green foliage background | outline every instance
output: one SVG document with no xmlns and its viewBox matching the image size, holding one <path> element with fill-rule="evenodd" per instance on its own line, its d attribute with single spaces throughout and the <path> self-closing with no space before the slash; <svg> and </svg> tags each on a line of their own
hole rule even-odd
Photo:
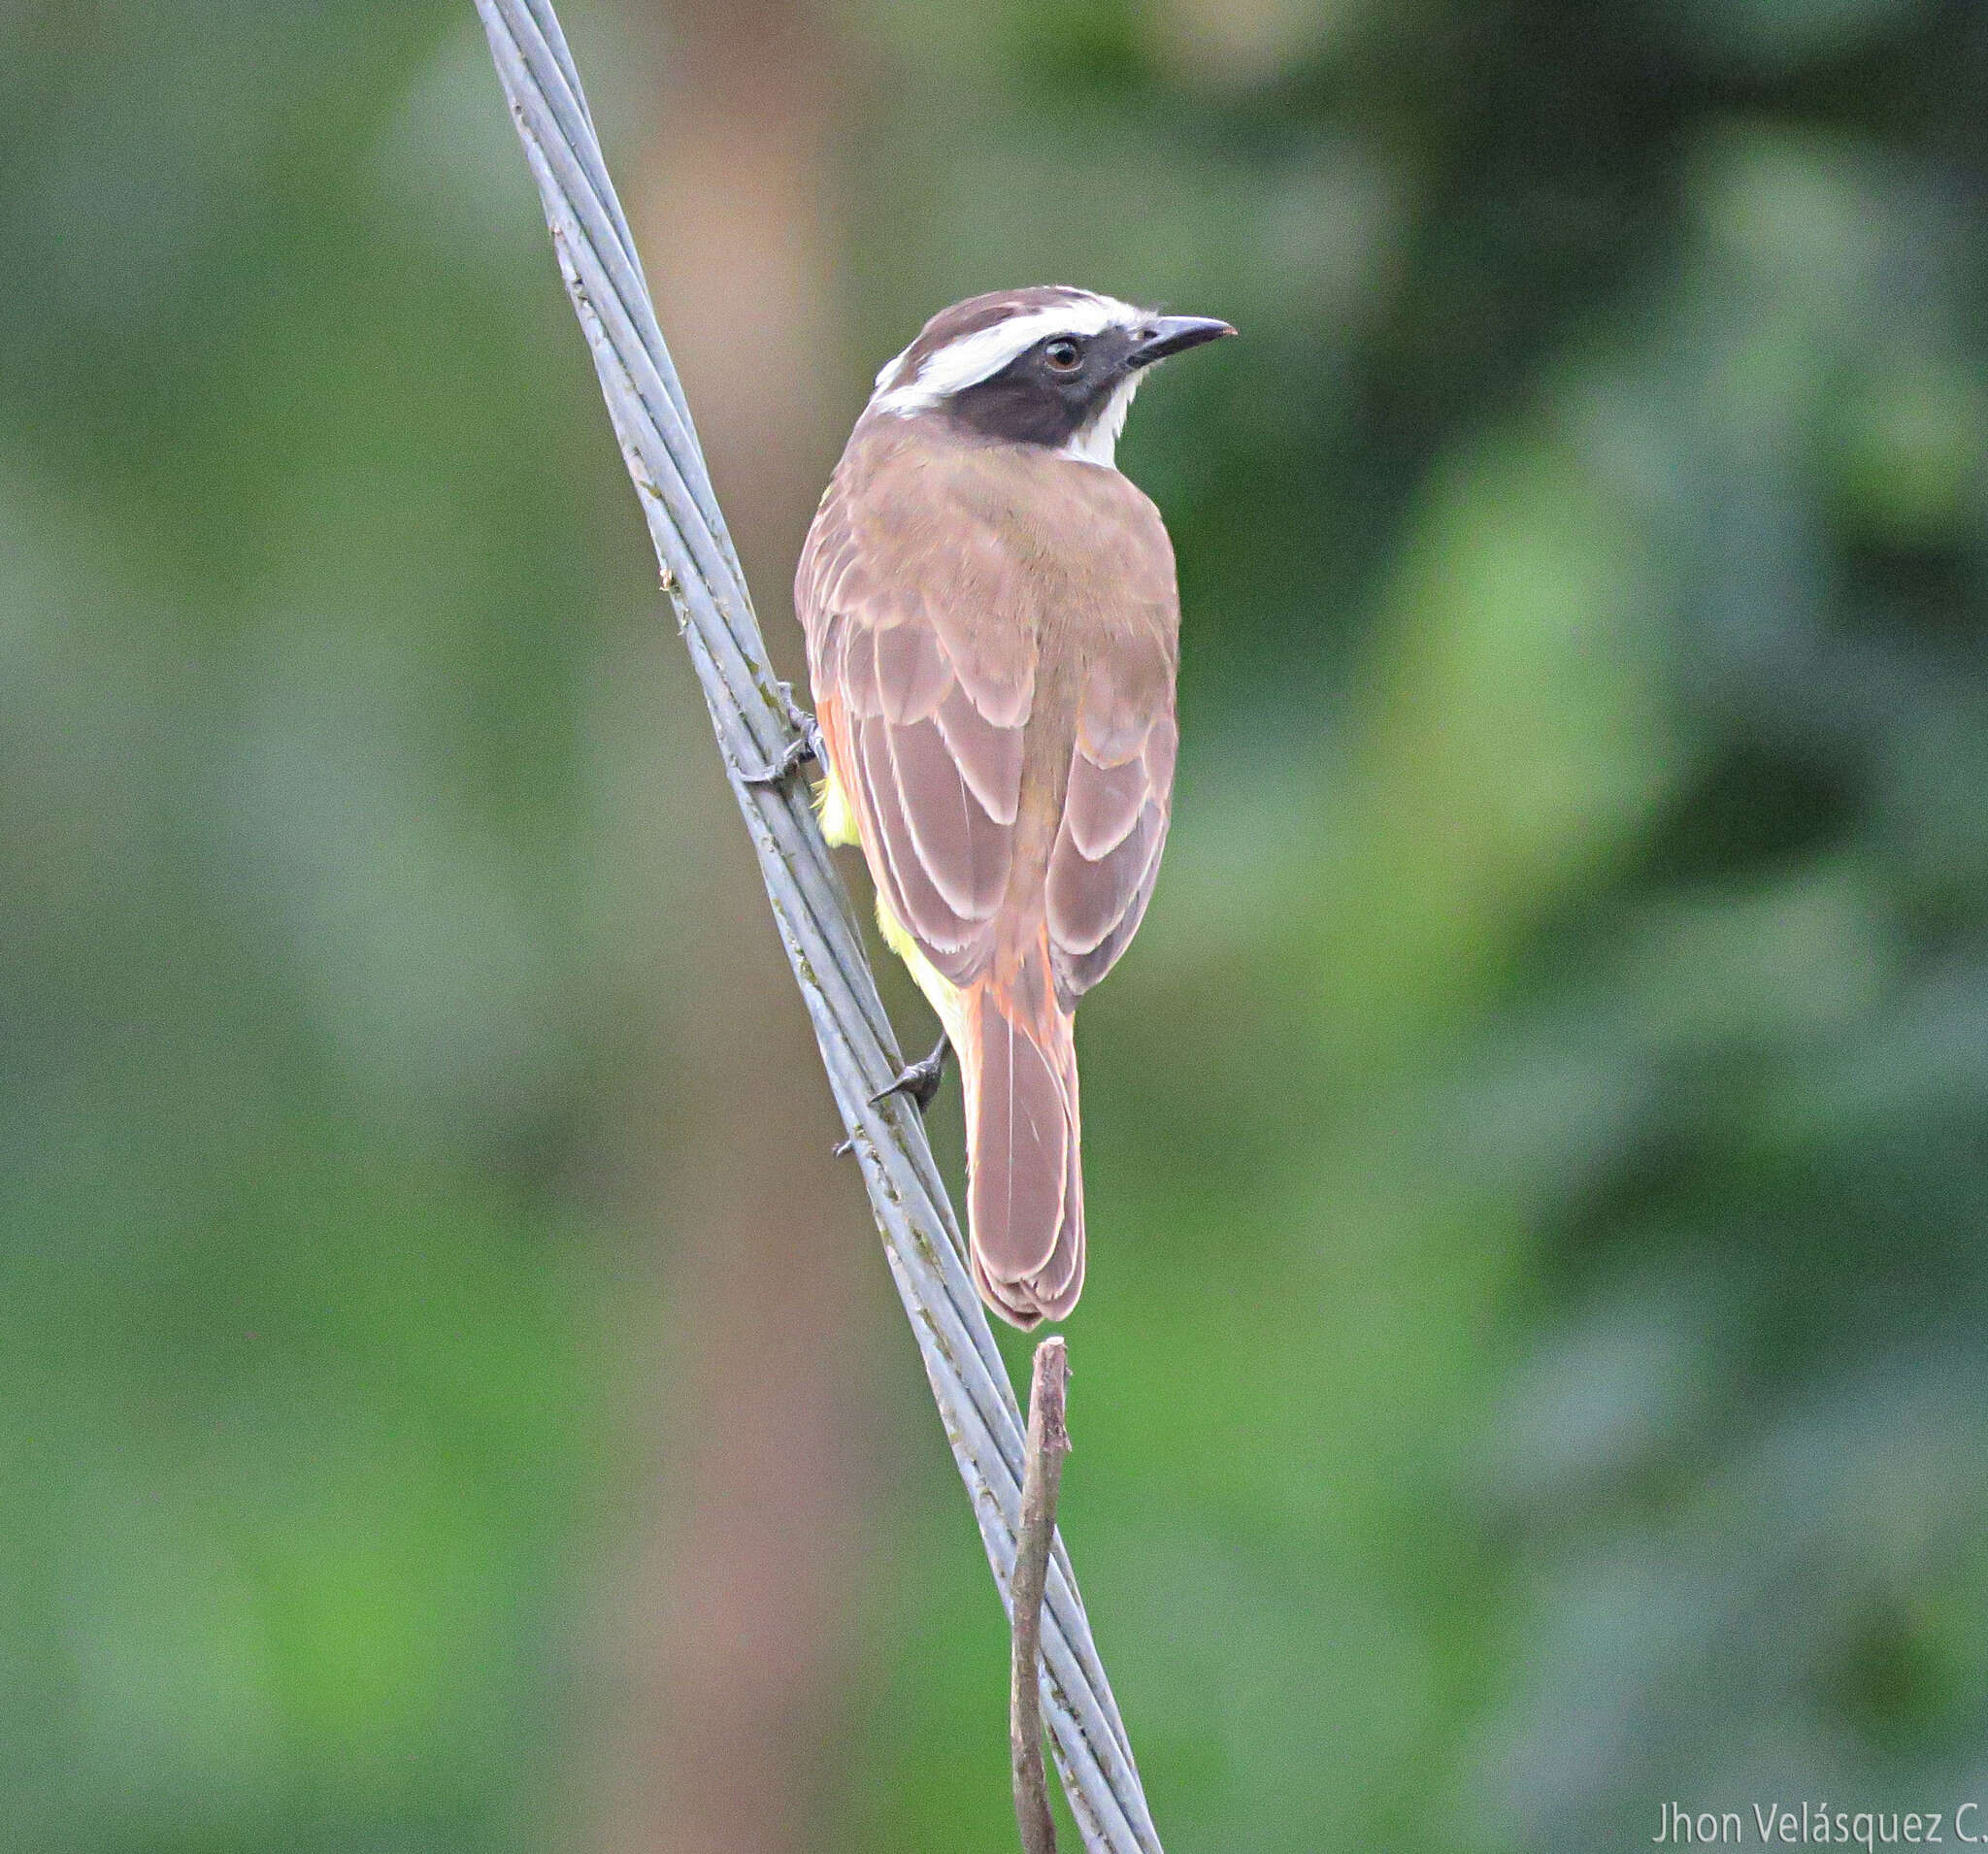
<svg viewBox="0 0 1988 1854">
<path fill-rule="evenodd" d="M 1138 948 L 1083 1019 L 1093 1229 L 1065 1518 L 1170 1849 L 1607 1848 L 1647 1844 L 1659 1804 L 1988 1805 L 1988 14 L 1960 0 L 846 1 L 834 25 L 870 81 L 841 145 L 854 219 L 846 401 L 935 305 L 998 282 L 1059 278 L 1231 317 L 1246 335 L 1143 396 L 1121 453 L 1175 529 L 1187 613 L 1179 801 L 1165 880 Z M 612 1335 L 628 1233 L 585 1183 L 591 1128 L 626 1068 L 700 872 L 657 844 L 696 716 L 468 6 L 101 0 L 0 8 L 0 1850 L 547 1848 L 574 1840 L 576 1631 L 613 1473 Z M 999 1611 L 907 1356 L 901 1429 L 933 1444 L 902 1465 L 818 1846 L 1007 1848 Z M 667 23 L 573 2 L 567 17 L 617 146 L 642 132 L 623 52 L 667 58 Z M 601 685 L 630 626 L 649 624 L 666 716 Z"/>
</svg>

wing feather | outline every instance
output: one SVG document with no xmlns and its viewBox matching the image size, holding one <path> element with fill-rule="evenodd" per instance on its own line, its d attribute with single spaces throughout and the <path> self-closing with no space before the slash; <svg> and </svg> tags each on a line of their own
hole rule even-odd
<svg viewBox="0 0 1988 1854">
<path fill-rule="evenodd" d="M 895 726 L 924 722 L 956 686 L 951 667 L 935 628 L 919 616 L 873 630 L 877 693 L 885 718 Z"/>
<path fill-rule="evenodd" d="M 1046 918 L 1059 992 L 1072 1003 L 1108 974 L 1141 924 L 1154 885 L 1168 829 L 1177 737 L 1171 672 L 1159 680 L 1164 697 L 1140 719 L 1121 683 L 1094 673 L 1089 682 L 1059 829 L 1049 861 L 1045 897 Z M 1115 748 L 1129 750 L 1117 764 L 1101 764 L 1099 756 Z"/>
<path fill-rule="evenodd" d="M 992 918 L 1007 888 L 1011 853 L 1011 836 L 982 809 L 935 721 L 888 728 L 899 800 L 919 863 L 940 895 L 962 921 L 982 922 Z"/>
<path fill-rule="evenodd" d="M 1024 737 L 1021 726 L 999 726 L 980 712 L 964 689 L 955 682 L 939 705 L 934 714 L 947 748 L 983 811 L 998 824 L 1006 826 L 1015 823 L 1022 772 Z"/>
<path fill-rule="evenodd" d="M 1079 749 L 1074 758 L 1063 816 L 1072 843 L 1082 858 L 1094 864 L 1108 857 L 1130 834 L 1149 800 L 1148 773 L 1142 759 L 1134 759 L 1116 767 L 1100 767 Z"/>
<path fill-rule="evenodd" d="M 938 969 L 956 983 L 980 965 L 985 936 L 946 901 L 921 859 L 892 761 L 889 725 L 874 718 L 856 723 L 852 782 L 867 841 L 873 834 L 882 858 L 872 857 L 872 867 L 895 915 L 918 942 Z"/>
</svg>

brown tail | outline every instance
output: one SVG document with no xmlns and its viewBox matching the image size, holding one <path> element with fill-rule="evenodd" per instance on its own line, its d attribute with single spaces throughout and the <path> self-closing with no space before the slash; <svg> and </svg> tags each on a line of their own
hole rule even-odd
<svg viewBox="0 0 1988 1854">
<path fill-rule="evenodd" d="M 1077 1074 L 1072 1017 L 1058 1007 L 1045 982 L 1027 973 L 1013 991 L 990 981 L 969 992 L 961 1061 L 968 1134 L 970 1250 L 974 1279 L 985 1303 L 1021 1329 L 1069 1316 L 1080 1295 L 1085 1266 Z"/>
</svg>

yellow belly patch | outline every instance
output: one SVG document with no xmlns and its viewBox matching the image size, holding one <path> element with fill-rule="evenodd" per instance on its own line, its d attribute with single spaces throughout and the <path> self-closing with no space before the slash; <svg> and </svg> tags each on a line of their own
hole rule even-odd
<svg viewBox="0 0 1988 1854">
<path fill-rule="evenodd" d="M 832 846 L 859 845 L 860 837 L 855 815 L 839 779 L 832 769 L 814 791 L 814 801 L 818 818 L 826 841 Z"/>
<path fill-rule="evenodd" d="M 899 956 L 939 1017 L 956 1051 L 964 1047 L 962 1033 L 965 1013 L 965 994 L 933 967 L 913 939 L 893 914 L 880 890 L 877 893 L 876 910 L 879 929 L 887 945 Z"/>
<path fill-rule="evenodd" d="M 878 928 L 887 946 L 901 959 L 941 1020 L 956 1050 L 963 1047 L 964 994 L 932 966 L 915 941 L 891 910 L 879 885 L 875 901 Z M 855 813 L 841 783 L 832 770 L 815 792 L 815 804 L 825 839 L 833 846 L 861 844 Z"/>
</svg>

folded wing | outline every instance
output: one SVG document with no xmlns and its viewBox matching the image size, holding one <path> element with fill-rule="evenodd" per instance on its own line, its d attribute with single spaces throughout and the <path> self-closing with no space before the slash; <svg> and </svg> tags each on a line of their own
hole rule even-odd
<svg viewBox="0 0 1988 1854">
<path fill-rule="evenodd" d="M 1004 578 L 1018 571 L 983 534 L 928 522 L 867 546 L 830 490 L 796 584 L 810 642 L 811 676 L 835 769 L 857 812 L 872 868 L 887 906 L 943 976 L 964 985 L 985 969 L 994 952 L 994 920 L 1009 887 L 1022 778 L 1024 734 L 1034 696 L 1034 657 L 1023 627 L 962 621 L 970 607 L 961 587 L 999 611 Z M 871 567 L 878 556 L 893 564 L 887 579 Z"/>
<path fill-rule="evenodd" d="M 1045 895 L 1047 931 L 1058 992 L 1068 1010 L 1109 972 L 1137 931 L 1151 895 L 1168 828 L 1177 735 L 1175 717 L 1173 664 L 1162 636 L 1128 642 L 1090 667 L 1078 718 L 1062 815 L 1049 860 Z"/>
</svg>

